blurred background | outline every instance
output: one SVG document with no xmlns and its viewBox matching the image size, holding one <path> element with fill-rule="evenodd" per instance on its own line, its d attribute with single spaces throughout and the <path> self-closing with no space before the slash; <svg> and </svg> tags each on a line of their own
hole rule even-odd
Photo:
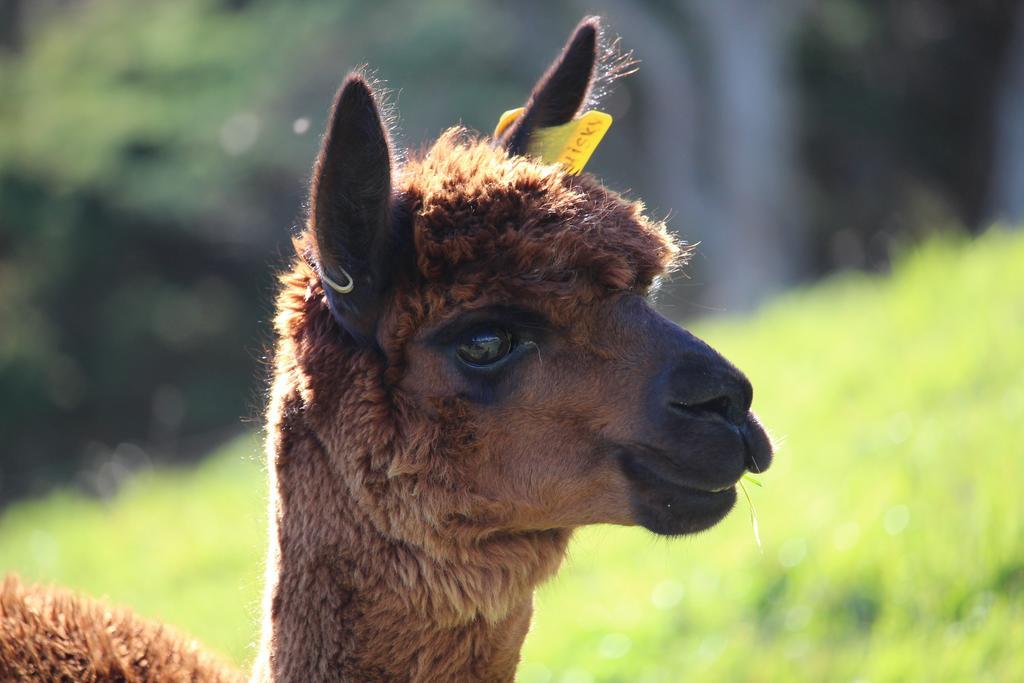
<svg viewBox="0 0 1024 683">
<path fill-rule="evenodd" d="M 399 109 L 397 144 L 416 150 L 455 122 L 489 133 L 503 110 L 518 107 L 581 16 L 596 13 L 641 63 L 601 104 L 616 122 L 587 168 L 613 188 L 638 198 L 697 249 L 693 264 L 660 295 L 662 310 L 699 331 L 754 377 L 758 407 L 783 444 L 774 483 L 752 495 L 775 514 L 763 550 L 753 547 L 746 513 L 733 514 L 720 546 L 702 537 L 676 550 L 603 531 L 577 553 L 597 565 L 616 565 L 598 546 L 634 559 L 644 542 L 655 571 L 614 590 L 637 597 L 661 622 L 611 611 L 590 616 L 591 629 L 532 640 L 522 680 L 641 680 L 639 663 L 677 657 L 643 680 L 675 680 L 673 672 L 719 672 L 723 680 L 781 680 L 765 660 L 808 663 L 809 652 L 838 648 L 802 675 L 854 681 L 880 642 L 930 614 L 938 628 L 906 643 L 870 680 L 936 680 L 958 669 L 939 655 L 921 669 L 924 653 L 983 632 L 962 672 L 977 677 L 1024 669 L 1007 647 L 1024 651 L 1024 559 L 1019 506 L 1024 414 L 1024 243 L 1014 227 L 1024 214 L 1024 7 L 1017 1 L 702 0 L 573 2 L 161 0 L 0 0 L 0 512 L 0 572 L 10 569 L 107 594 L 189 628 L 240 661 L 248 659 L 261 550 L 262 479 L 256 438 L 264 397 L 275 272 L 290 256 L 289 230 L 302 222 L 308 177 L 333 92 L 349 68 L 369 63 Z M 142 503 L 169 512 L 168 533 L 191 519 L 214 535 L 148 554 L 147 586 L 107 567 L 112 552 L 140 558 L 139 544 L 163 529 Z M 570 615 L 598 580 L 583 568 L 547 598 Z M 719 558 L 679 578 L 675 552 Z M 899 591 L 915 577 L 933 581 L 918 602 Z M 913 533 L 915 551 L 893 544 L 931 516 L 930 531 Z M 241 608 L 222 627 L 225 585 Z M 149 585 L 165 574 L 169 587 L 162 603 Z M 751 630 L 733 644 L 728 635 L 736 620 Z M 839 566 L 835 595 L 820 581 Z M 232 539 L 217 535 L 210 515 L 222 520 Z M 697 639 L 664 641 L 664 633 L 685 632 Z M 202 460 L 200 470 L 164 469 Z M 720 610 L 709 596 L 736 604 Z M 1002 620 L 978 626 L 999 609 Z"/>
<path fill-rule="evenodd" d="M 274 271 L 289 253 L 288 230 L 302 220 L 307 178 L 334 90 L 349 68 L 368 63 L 389 86 L 400 111 L 398 144 L 416 150 L 455 122 L 489 133 L 503 110 L 518 106 L 581 15 L 597 12 L 641 62 L 639 73 L 620 81 L 603 106 L 617 121 L 588 170 L 646 203 L 686 240 L 702 244 L 691 269 L 661 299 L 677 318 L 747 310 L 779 291 L 841 269 L 885 270 L 894 252 L 937 230 L 977 231 L 994 219 L 1017 219 L 1024 210 L 1024 17 L 1017 2 L 915 0 L 887 3 L 729 0 L 720 2 L 517 3 L 308 1 L 300 4 L 237 0 L 1 0 L 0 5 L 0 374 L 0 502 L 76 479 L 103 494 L 119 470 L 153 460 L 192 458 L 260 412 Z"/>
</svg>

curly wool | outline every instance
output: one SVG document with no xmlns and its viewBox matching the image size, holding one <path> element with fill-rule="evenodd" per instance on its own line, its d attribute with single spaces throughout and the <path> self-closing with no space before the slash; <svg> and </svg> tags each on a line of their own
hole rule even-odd
<svg viewBox="0 0 1024 683">
<path fill-rule="evenodd" d="M 7 576 L 0 588 L 0 681 L 73 681 L 77 683 L 209 681 L 213 683 L 229 683 L 243 680 L 241 675 L 216 658 L 200 650 L 197 642 L 165 626 L 141 618 L 124 609 L 114 608 L 63 589 L 24 585 L 15 576 Z"/>
</svg>

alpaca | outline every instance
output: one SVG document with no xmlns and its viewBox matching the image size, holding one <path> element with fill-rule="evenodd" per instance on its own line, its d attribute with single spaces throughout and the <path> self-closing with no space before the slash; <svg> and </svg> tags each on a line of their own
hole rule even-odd
<svg viewBox="0 0 1024 683">
<path fill-rule="evenodd" d="M 622 68 L 602 45 L 598 20 L 587 17 L 537 84 L 520 115 L 491 139 L 452 128 L 425 151 L 398 165 L 377 99 L 364 76 L 351 73 L 338 92 L 313 175 L 309 219 L 296 244 L 300 255 L 280 280 L 273 381 L 267 419 L 270 495 L 269 544 L 261 642 L 250 681 L 512 681 L 530 620 L 533 589 L 556 573 L 574 529 L 589 524 L 639 525 L 667 537 L 696 532 L 717 524 L 736 503 L 735 484 L 746 470 L 762 471 L 771 463 L 771 443 L 750 410 L 752 388 L 743 374 L 703 342 L 656 313 L 646 299 L 661 276 L 686 256 L 661 223 L 645 217 L 642 206 L 603 187 L 597 180 L 527 154 L 536 132 L 572 121 L 590 101 L 596 85 Z M 33 670 L 32 658 L 15 655 L 18 614 L 1 599 L 0 676 Z M 84 645 L 45 657 L 89 658 L 98 652 Z M 218 668 L 191 675 L 192 680 L 217 680 Z"/>
<path fill-rule="evenodd" d="M 201 651 L 197 643 L 166 627 L 140 618 L 127 610 L 114 608 L 61 589 L 27 588 L 10 575 L 0 586 L 0 681 L 72 681 L 79 683 L 118 681 L 207 681 L 213 683 L 232 683 L 240 680 L 239 674 L 217 658 Z"/>
</svg>

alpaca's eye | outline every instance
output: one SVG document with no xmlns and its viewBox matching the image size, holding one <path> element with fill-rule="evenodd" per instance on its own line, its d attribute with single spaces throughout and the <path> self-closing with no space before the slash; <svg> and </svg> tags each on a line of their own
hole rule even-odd
<svg viewBox="0 0 1024 683">
<path fill-rule="evenodd" d="M 508 355 L 512 347 L 512 338 L 508 331 L 498 328 L 485 328 L 469 333 L 458 345 L 456 350 L 460 359 L 469 365 L 482 366 L 493 364 Z"/>
</svg>

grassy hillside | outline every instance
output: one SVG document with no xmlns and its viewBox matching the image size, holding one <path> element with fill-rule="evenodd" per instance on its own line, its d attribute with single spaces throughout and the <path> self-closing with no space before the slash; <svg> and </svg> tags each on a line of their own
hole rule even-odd
<svg viewBox="0 0 1024 683">
<path fill-rule="evenodd" d="M 675 681 L 693 677 L 706 681 L 861 681 L 1010 680 L 1024 670 L 1024 279 L 1024 236 L 995 231 L 972 244 L 936 241 L 904 260 L 890 279 L 848 276 L 786 297 L 752 319 L 714 321 L 695 330 L 747 371 L 756 387 L 755 406 L 781 445 L 775 466 L 751 494 L 759 516 L 763 548 L 757 547 L 745 504 L 709 534 L 670 542 L 635 529 L 595 528 L 580 534 L 560 577 L 541 590 L 520 673 L 520 681 Z M 252 657 L 261 569 L 264 488 L 256 441 L 248 438 L 217 454 L 195 470 L 151 473 L 133 480 L 116 499 L 104 504 L 65 494 L 11 508 L 0 517 L 0 571 L 16 570 L 32 578 L 69 584 L 179 625 L 242 663 Z"/>
</svg>

